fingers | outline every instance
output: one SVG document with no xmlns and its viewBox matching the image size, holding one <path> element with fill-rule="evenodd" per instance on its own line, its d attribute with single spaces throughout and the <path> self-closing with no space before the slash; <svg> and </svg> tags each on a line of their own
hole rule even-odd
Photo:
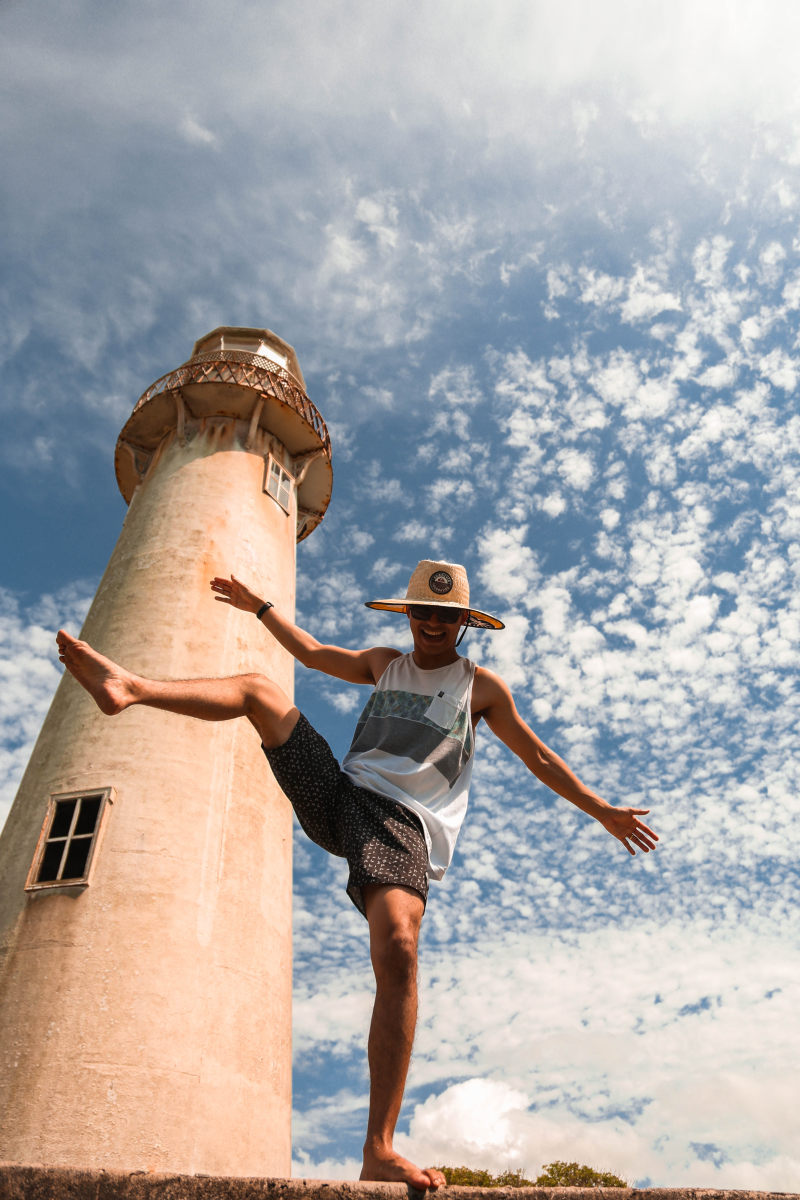
<svg viewBox="0 0 800 1200">
<path fill-rule="evenodd" d="M 636 839 L 647 843 L 649 848 L 654 848 L 655 844 L 659 841 L 658 835 L 641 821 L 634 822 L 634 835 Z"/>
<path fill-rule="evenodd" d="M 646 827 L 642 827 L 629 834 L 623 835 L 622 840 L 626 848 L 633 855 L 635 855 L 635 849 L 628 843 L 632 843 L 642 851 L 646 853 L 655 848 L 656 843 L 658 840 L 657 835 L 653 834 Z"/>
<path fill-rule="evenodd" d="M 646 854 L 655 847 L 659 840 L 658 835 L 637 817 L 641 814 L 647 814 L 651 810 L 630 808 L 628 812 L 633 819 L 633 831 L 625 836 L 625 844 L 630 853 L 634 855 L 635 851 L 627 842 L 631 842 Z"/>
<path fill-rule="evenodd" d="M 235 606 L 234 587 L 230 581 L 217 577 L 210 582 L 211 591 L 219 593 L 213 597 L 215 601 L 223 602 Z"/>
<path fill-rule="evenodd" d="M 630 855 L 635 855 L 637 849 L 645 853 L 655 849 L 659 840 L 658 835 L 639 819 L 639 815 L 648 813 L 650 809 L 624 807 L 617 809 L 613 808 L 608 811 L 603 823 L 609 832 L 622 843 Z"/>
</svg>

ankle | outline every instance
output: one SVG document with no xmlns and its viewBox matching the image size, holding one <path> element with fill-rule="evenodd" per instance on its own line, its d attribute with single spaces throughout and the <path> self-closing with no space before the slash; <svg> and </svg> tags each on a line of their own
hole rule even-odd
<svg viewBox="0 0 800 1200">
<path fill-rule="evenodd" d="M 153 683 L 133 674 L 127 672 L 119 677 L 119 686 L 124 695 L 125 707 L 143 703 L 157 694 L 158 688 Z"/>
<path fill-rule="evenodd" d="M 367 1133 L 363 1147 L 363 1153 L 381 1157 L 393 1154 L 393 1141 L 391 1136 L 379 1133 L 374 1134 Z"/>
</svg>

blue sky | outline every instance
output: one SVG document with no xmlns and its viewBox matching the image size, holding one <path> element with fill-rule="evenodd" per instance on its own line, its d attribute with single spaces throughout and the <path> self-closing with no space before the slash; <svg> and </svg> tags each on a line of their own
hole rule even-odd
<svg viewBox="0 0 800 1200">
<path fill-rule="evenodd" d="M 115 437 L 142 390 L 188 357 L 195 339 L 220 324 L 270 327 L 292 344 L 334 441 L 334 497 L 323 524 L 298 550 L 298 619 L 316 635 L 351 645 L 408 643 L 401 619 L 363 609 L 363 600 L 398 593 L 419 557 L 446 557 L 468 565 L 476 602 L 506 619 L 506 632 L 468 637 L 467 653 L 506 676 L 528 720 L 592 786 L 614 802 L 648 806 L 662 842 L 656 854 L 631 859 L 595 826 L 531 778 L 484 732 L 468 818 L 450 874 L 433 891 L 423 931 L 420 1027 L 399 1142 L 419 1160 L 534 1172 L 552 1158 L 579 1159 L 641 1183 L 796 1190 L 797 918 L 798 407 L 800 280 L 800 10 L 790 2 L 418 3 L 98 3 L 3 6 L 3 289 L 2 589 L 2 805 L 7 810 L 59 674 L 51 633 L 63 620 L 78 629 L 125 514 L 112 472 Z M 372 989 L 362 921 L 344 897 L 342 868 L 298 837 L 296 846 L 295 1173 L 354 1176 L 366 1113 L 363 1045 Z M 297 699 L 342 754 L 363 697 L 360 690 L 297 669 Z"/>
</svg>

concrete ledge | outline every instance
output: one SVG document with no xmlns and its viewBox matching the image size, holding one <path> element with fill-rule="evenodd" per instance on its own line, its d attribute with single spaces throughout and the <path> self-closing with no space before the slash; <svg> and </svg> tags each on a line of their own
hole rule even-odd
<svg viewBox="0 0 800 1200">
<path fill-rule="evenodd" d="M 0 1163 L 0 1200 L 408 1200 L 409 1196 L 416 1200 L 423 1195 L 401 1184 L 294 1179 L 236 1178 L 201 1175 L 171 1175 L 140 1172 L 118 1172 L 47 1167 Z M 800 1194 L 751 1191 L 679 1188 L 644 1189 L 624 1188 L 507 1188 L 449 1187 L 439 1189 L 436 1200 L 800 1200 Z"/>
</svg>

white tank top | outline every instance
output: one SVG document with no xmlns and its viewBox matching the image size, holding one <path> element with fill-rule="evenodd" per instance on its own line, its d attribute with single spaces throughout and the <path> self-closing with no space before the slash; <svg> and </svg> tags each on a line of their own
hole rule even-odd
<svg viewBox="0 0 800 1200">
<path fill-rule="evenodd" d="M 358 721 L 350 750 L 343 760 L 342 770 L 355 784 L 389 798 L 413 811 L 422 823 L 428 850 L 428 877 L 440 880 L 451 862 L 458 833 L 466 812 L 474 746 L 471 716 L 471 696 L 476 664 L 460 656 L 453 664 L 433 670 L 421 670 L 408 653 L 392 660 L 378 681 Z"/>
</svg>

